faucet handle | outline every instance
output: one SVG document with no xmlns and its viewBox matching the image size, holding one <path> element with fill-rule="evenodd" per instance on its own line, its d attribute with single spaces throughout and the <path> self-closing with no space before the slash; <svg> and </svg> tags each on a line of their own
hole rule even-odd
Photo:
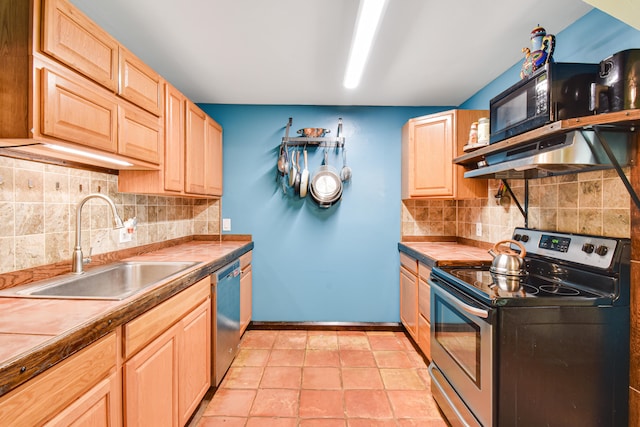
<svg viewBox="0 0 640 427">
<path fill-rule="evenodd" d="M 92 261 L 91 256 L 93 248 L 92 245 L 89 249 L 89 254 L 88 256 L 83 258 L 82 262 L 83 264 L 87 264 L 91 262 Z"/>
</svg>

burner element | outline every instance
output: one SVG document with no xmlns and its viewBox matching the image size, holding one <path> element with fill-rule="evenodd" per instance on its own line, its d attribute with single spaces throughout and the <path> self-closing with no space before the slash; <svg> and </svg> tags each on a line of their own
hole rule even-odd
<svg viewBox="0 0 640 427">
<path fill-rule="evenodd" d="M 580 291 L 574 288 L 565 285 L 559 284 L 544 284 L 537 287 L 542 291 L 550 294 L 564 296 L 576 296 L 580 294 Z"/>
</svg>

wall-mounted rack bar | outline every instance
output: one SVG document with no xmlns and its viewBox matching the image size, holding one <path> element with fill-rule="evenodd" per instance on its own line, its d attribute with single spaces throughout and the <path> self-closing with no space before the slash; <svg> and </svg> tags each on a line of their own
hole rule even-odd
<svg viewBox="0 0 640 427">
<path fill-rule="evenodd" d="M 342 118 L 338 118 L 338 123 L 336 136 L 332 137 L 327 136 L 317 137 L 305 137 L 301 136 L 291 137 L 289 135 L 290 129 L 292 125 L 292 118 L 290 117 L 286 126 L 285 136 L 282 139 L 282 144 L 288 146 L 306 146 L 310 147 L 314 146 L 331 147 L 336 147 L 343 148 L 345 143 L 345 138 L 342 134 Z"/>
</svg>

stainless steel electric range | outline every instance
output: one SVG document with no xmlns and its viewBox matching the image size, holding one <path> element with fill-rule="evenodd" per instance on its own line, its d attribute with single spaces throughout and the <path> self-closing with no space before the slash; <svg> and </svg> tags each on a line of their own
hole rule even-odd
<svg viewBox="0 0 640 427">
<path fill-rule="evenodd" d="M 525 246 L 524 269 L 520 275 L 493 274 L 488 266 L 471 266 L 433 267 L 429 282 L 431 286 L 431 344 L 432 362 L 429 368 L 432 379 L 432 395 L 452 425 L 516 427 L 521 426 L 627 426 L 628 416 L 630 241 L 626 239 L 516 228 L 512 239 Z M 510 247 L 515 251 L 519 246 L 511 242 Z"/>
</svg>

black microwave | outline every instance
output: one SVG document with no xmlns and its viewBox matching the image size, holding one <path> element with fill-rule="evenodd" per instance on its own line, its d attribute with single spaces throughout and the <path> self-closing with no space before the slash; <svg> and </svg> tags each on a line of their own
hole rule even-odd
<svg viewBox="0 0 640 427">
<path fill-rule="evenodd" d="M 590 86 L 596 79 L 599 68 L 598 64 L 576 63 L 548 63 L 527 77 L 490 100 L 490 144 L 495 143 L 540 127 L 552 122 L 592 114 L 589 110 Z"/>
</svg>

